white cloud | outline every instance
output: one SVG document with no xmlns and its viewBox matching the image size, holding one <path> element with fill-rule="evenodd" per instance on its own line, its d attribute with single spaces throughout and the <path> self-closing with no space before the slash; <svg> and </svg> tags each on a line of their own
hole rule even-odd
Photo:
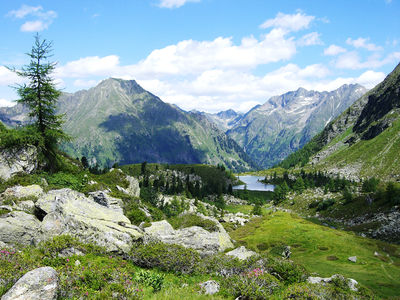
<svg viewBox="0 0 400 300">
<path fill-rule="evenodd" d="M 311 32 L 301 37 L 298 41 L 298 45 L 301 46 L 307 46 L 318 45 L 322 45 L 323 43 L 320 38 L 320 34 L 316 32 Z"/>
<path fill-rule="evenodd" d="M 38 32 L 48 28 L 49 24 L 39 20 L 35 21 L 28 21 L 21 25 L 21 31 L 26 32 Z"/>
<path fill-rule="evenodd" d="M 57 77 L 68 78 L 80 77 L 95 76 L 112 76 L 112 74 L 119 66 L 119 57 L 115 55 L 111 55 L 100 58 L 102 57 L 95 56 L 82 58 L 78 60 L 69 62 L 65 65 L 56 68 L 55 73 Z"/>
<path fill-rule="evenodd" d="M 159 7 L 166 8 L 178 8 L 189 2 L 199 2 L 202 0 L 160 0 L 160 2 L 158 5 Z"/>
<path fill-rule="evenodd" d="M 380 54 L 375 54 L 368 57 L 365 61 L 362 61 L 357 51 L 352 51 L 343 54 L 338 57 L 335 64 L 337 68 L 346 69 L 354 69 L 352 70 L 360 69 L 364 69 L 368 68 L 375 69 L 384 66 L 384 65 L 396 62 L 400 60 L 400 52 L 393 52 L 389 54 L 382 58 Z"/>
<path fill-rule="evenodd" d="M 302 30 L 308 28 L 310 24 L 315 18 L 314 16 L 308 16 L 299 11 L 295 14 L 286 14 L 279 12 L 274 19 L 269 19 L 260 25 L 260 28 L 264 29 L 272 27 L 275 28 L 280 28 L 286 30 L 290 32 L 294 32 Z"/>
<path fill-rule="evenodd" d="M 16 83 L 20 83 L 22 82 L 21 77 L 20 77 L 16 74 L 5 67 L 4 66 L 0 66 L 0 86 L 7 86 L 12 85 Z"/>
<path fill-rule="evenodd" d="M 373 88 L 375 86 L 382 81 L 383 81 L 386 76 L 383 72 L 377 72 L 370 70 L 368 70 L 360 75 L 356 80 L 355 78 L 355 83 L 358 83 L 369 89 Z"/>
<path fill-rule="evenodd" d="M 100 81 L 94 80 L 88 80 L 78 79 L 73 82 L 73 84 L 74 86 L 80 88 L 90 88 L 96 86 L 99 82 Z"/>
<path fill-rule="evenodd" d="M 347 51 L 346 49 L 336 45 L 333 44 L 328 47 L 329 48 L 324 49 L 324 55 L 331 56 L 335 56 L 341 53 L 343 53 Z"/>
<path fill-rule="evenodd" d="M 21 25 L 20 30 L 24 32 L 28 32 L 41 31 L 48 28 L 52 24 L 53 20 L 57 17 L 57 13 L 51 10 L 45 11 L 42 6 L 34 6 L 22 5 L 20 9 L 11 11 L 6 15 L 20 19 L 24 19 L 28 17 L 33 17 L 35 20 L 29 20 L 25 22 L 25 23 Z"/>
<path fill-rule="evenodd" d="M 15 105 L 16 103 L 13 101 L 11 101 L 6 99 L 0 98 L 0 107 L 11 107 Z"/>
<path fill-rule="evenodd" d="M 370 51 L 381 51 L 384 49 L 380 46 L 378 46 L 372 43 L 368 43 L 369 39 L 370 38 L 361 38 L 361 37 L 359 38 L 354 40 L 350 38 L 347 39 L 346 42 L 349 45 L 351 45 L 355 47 L 356 48 L 362 48 L 366 49 Z"/>
</svg>

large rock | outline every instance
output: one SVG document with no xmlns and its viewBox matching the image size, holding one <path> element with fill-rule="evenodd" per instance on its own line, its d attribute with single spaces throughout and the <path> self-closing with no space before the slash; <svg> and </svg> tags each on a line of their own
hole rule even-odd
<svg viewBox="0 0 400 300">
<path fill-rule="evenodd" d="M 21 186 L 17 185 L 19 186 L 14 186 L 6 189 L 4 193 L 1 195 L 4 197 L 27 198 L 33 198 L 35 199 L 39 197 L 43 194 L 43 189 L 38 185 Z"/>
<path fill-rule="evenodd" d="M 127 188 L 123 188 L 117 185 L 117 189 L 122 192 L 133 197 L 138 197 L 140 196 L 140 192 L 139 181 L 135 178 L 130 176 L 126 176 L 126 180 L 130 183 L 129 184 Z"/>
<path fill-rule="evenodd" d="M 202 290 L 204 294 L 208 295 L 212 295 L 219 292 L 220 288 L 220 287 L 219 283 L 214 280 L 210 280 L 199 284 L 201 289 Z"/>
<path fill-rule="evenodd" d="M 91 242 L 105 247 L 108 251 L 127 252 L 131 249 L 132 242 L 138 239 L 143 235 L 141 231 L 138 227 L 131 224 L 128 218 L 121 213 L 113 209 L 108 208 L 95 202 L 81 193 L 68 189 L 62 189 L 58 190 L 53 190 L 44 195 L 36 202 L 36 206 L 43 212 L 44 217 L 41 226 L 44 238 L 48 238 L 62 234 L 68 234 L 76 237 L 86 242 Z"/>
<path fill-rule="evenodd" d="M 49 300 L 57 299 L 58 281 L 58 277 L 57 273 L 53 268 L 49 267 L 42 267 L 37 269 L 36 269 L 29 272 L 19 279 L 15 284 L 6 294 L 2 296 L 1 300 Z"/>
<path fill-rule="evenodd" d="M 240 247 L 226 253 L 226 255 L 235 257 L 239 259 L 240 260 L 244 260 L 252 256 L 257 255 L 259 255 L 255 252 L 247 249 L 243 246 Z"/>
<path fill-rule="evenodd" d="M 33 215 L 20 211 L 14 211 L 0 217 L 0 240 L 8 244 L 13 244 L 34 245 L 38 243 L 41 239 L 40 228 L 41 224 L 39 220 Z"/>
<path fill-rule="evenodd" d="M 99 204 L 112 209 L 122 214 L 123 214 L 123 210 L 122 205 L 123 207 L 123 201 L 120 199 L 112 197 L 108 195 L 108 191 L 95 191 L 88 194 L 93 198 L 95 202 Z"/>
<path fill-rule="evenodd" d="M 13 176 L 18 173 L 24 173 L 29 174 L 38 168 L 38 164 L 37 155 L 37 151 L 36 147 L 32 146 L 26 146 L 25 148 L 16 150 L 14 149 L 4 149 L 0 150 L 0 179 L 7 180 Z"/>
<path fill-rule="evenodd" d="M 339 274 L 336 274 L 326 278 L 316 277 L 308 277 L 307 281 L 312 284 L 320 284 L 324 285 L 329 284 L 331 283 L 333 279 L 338 279 L 342 280 L 346 282 L 350 290 L 354 291 L 358 291 L 357 284 L 358 286 L 358 282 L 356 280 L 349 278 L 346 279 L 346 278 Z"/>
<path fill-rule="evenodd" d="M 203 227 L 194 226 L 176 230 L 166 221 L 152 222 L 151 226 L 144 229 L 145 233 L 165 243 L 181 245 L 185 247 L 194 249 L 203 255 L 208 255 L 223 251 L 229 248 L 234 248 L 231 239 L 224 229 L 217 220 L 213 219 L 218 224 L 218 231 L 214 232 L 210 232 L 202 228 Z"/>
</svg>

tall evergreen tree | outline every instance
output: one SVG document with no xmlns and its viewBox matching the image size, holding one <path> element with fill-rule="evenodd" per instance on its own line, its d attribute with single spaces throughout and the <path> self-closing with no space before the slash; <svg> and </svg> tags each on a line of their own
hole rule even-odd
<svg viewBox="0 0 400 300">
<path fill-rule="evenodd" d="M 57 159 L 57 145 L 59 141 L 65 140 L 69 140 L 68 135 L 64 133 L 61 126 L 63 123 L 63 115 L 56 115 L 55 111 L 58 98 L 61 93 L 56 87 L 52 76 L 56 63 L 48 60 L 52 55 L 52 43 L 44 39 L 42 41 L 37 33 L 35 37 L 35 41 L 30 53 L 26 53 L 30 58 L 30 63 L 19 70 L 11 69 L 18 75 L 28 80 L 28 83 L 16 86 L 16 90 L 20 97 L 17 102 L 22 104 L 28 108 L 29 112 L 28 116 L 34 120 L 34 124 L 42 139 L 38 146 L 41 157 L 48 169 L 55 172 L 59 166 Z"/>
</svg>

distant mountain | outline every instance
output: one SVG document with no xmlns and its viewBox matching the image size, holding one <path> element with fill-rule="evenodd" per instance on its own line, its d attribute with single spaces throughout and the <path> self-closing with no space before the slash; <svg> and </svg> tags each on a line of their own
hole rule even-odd
<svg viewBox="0 0 400 300">
<path fill-rule="evenodd" d="M 337 118 L 326 126 L 322 132 L 315 137 L 302 149 L 290 156 L 280 164 L 284 167 L 290 167 L 300 164 L 305 164 L 308 160 L 310 166 L 333 173 L 340 174 L 349 178 L 368 177 L 374 176 L 388 180 L 400 180 L 400 64 L 387 76 L 384 81 L 364 95 Z"/>
<path fill-rule="evenodd" d="M 194 111 L 192 112 L 198 114 L 203 115 L 211 122 L 215 124 L 220 130 L 225 131 L 226 131 L 236 125 L 238 121 L 242 118 L 243 114 L 235 112 L 234 110 L 230 109 L 228 110 L 219 112 L 214 114 L 202 112 Z"/>
<path fill-rule="evenodd" d="M 65 93 L 59 99 L 57 112 L 65 114 L 64 130 L 75 138 L 71 143 L 63 145 L 63 150 L 75 157 L 87 156 L 92 163 L 98 163 L 104 165 L 110 165 L 115 162 L 122 164 L 139 163 L 143 161 L 174 164 L 181 163 L 194 163 L 223 164 L 234 170 L 239 171 L 247 170 L 255 166 L 237 143 L 220 130 L 204 116 L 197 114 L 183 111 L 175 106 L 165 103 L 155 96 L 142 88 L 133 80 L 124 80 L 111 78 L 101 82 L 96 87 L 71 94 Z M 24 113 L 21 107 L 10 109 L 3 109 L 0 113 L 3 119 L 8 118 L 11 124 L 18 120 L 24 120 Z"/>
<path fill-rule="evenodd" d="M 281 161 L 290 154 L 300 148 L 305 144 L 327 124 L 347 108 L 367 91 L 363 86 L 357 85 L 344 85 L 338 89 L 330 92 L 325 92 L 309 91 L 303 88 L 278 96 L 272 97 L 264 104 L 255 107 L 232 124 L 232 128 L 227 130 L 227 134 L 237 142 L 254 161 L 264 168 L 270 167 Z"/>
</svg>

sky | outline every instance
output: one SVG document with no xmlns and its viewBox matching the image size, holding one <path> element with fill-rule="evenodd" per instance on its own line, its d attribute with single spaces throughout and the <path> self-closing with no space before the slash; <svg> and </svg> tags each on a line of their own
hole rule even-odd
<svg viewBox="0 0 400 300">
<path fill-rule="evenodd" d="M 65 92 L 73 92 L 94 87 L 101 81 L 110 77 L 136 80 L 143 88 L 160 97 L 163 101 L 175 104 L 185 110 L 213 112 L 229 109 L 245 112 L 257 104 L 265 103 L 270 97 L 303 87 L 310 90 L 331 91 L 345 84 L 358 83 L 368 88 L 372 88 L 384 79 L 400 61 L 400 0 L 284 0 L 278 1 L 258 0 L 79 0 L 38 1 L 0 0 L 0 106 L 11 106 L 18 97 L 13 86 L 24 81 L 6 67 L 19 68 L 30 62 L 27 55 L 33 44 L 35 34 L 53 43 L 53 55 L 51 60 L 58 63 L 53 76 L 58 88 Z"/>
</svg>

